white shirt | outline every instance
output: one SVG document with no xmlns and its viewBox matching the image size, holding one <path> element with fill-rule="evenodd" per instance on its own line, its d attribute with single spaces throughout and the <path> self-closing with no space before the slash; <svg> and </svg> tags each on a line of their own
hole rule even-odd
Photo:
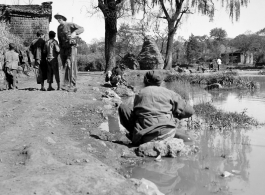
<svg viewBox="0 0 265 195">
<path fill-rule="evenodd" d="M 217 59 L 217 64 L 220 65 L 221 63 L 221 59 Z"/>
</svg>

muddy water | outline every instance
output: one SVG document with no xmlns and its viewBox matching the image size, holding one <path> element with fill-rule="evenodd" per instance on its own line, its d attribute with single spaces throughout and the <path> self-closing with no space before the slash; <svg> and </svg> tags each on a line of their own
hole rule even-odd
<svg viewBox="0 0 265 195">
<path fill-rule="evenodd" d="M 250 129 L 231 132 L 227 134 L 205 131 L 200 133 L 197 138 L 197 143 L 200 148 L 200 152 L 193 156 L 188 157 L 168 158 L 163 158 L 162 162 L 157 162 L 152 159 L 138 167 L 131 167 L 132 177 L 140 179 L 145 178 L 155 183 L 163 194 L 185 195 L 231 194 L 234 195 L 265 195 L 265 127 L 259 127 Z M 265 77 L 254 77 L 261 85 L 260 90 L 249 92 L 245 91 L 219 92 L 212 93 L 212 101 L 217 107 L 226 111 L 235 111 L 240 112 L 245 111 L 251 116 L 261 122 L 265 122 Z M 220 176 L 226 172 L 231 176 L 225 177 Z"/>
</svg>

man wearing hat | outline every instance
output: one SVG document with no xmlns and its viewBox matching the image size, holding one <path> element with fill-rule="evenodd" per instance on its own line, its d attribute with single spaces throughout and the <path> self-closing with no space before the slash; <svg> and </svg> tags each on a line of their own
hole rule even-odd
<svg viewBox="0 0 265 195">
<path fill-rule="evenodd" d="M 9 46 L 9 51 L 7 51 L 4 55 L 4 63 L 3 68 L 5 75 L 6 80 L 8 88 L 9 89 L 13 89 L 15 90 L 17 86 L 16 85 L 17 79 L 16 81 L 17 75 L 17 71 L 19 59 L 19 55 L 16 51 L 15 53 L 15 45 L 14 43 L 10 43 Z"/>
<path fill-rule="evenodd" d="M 76 36 L 84 32 L 84 28 L 74 23 L 69 22 L 65 22 L 68 20 L 67 19 L 62 13 L 58 13 L 54 16 L 57 21 L 58 21 L 60 25 L 58 26 L 57 33 L 60 49 L 60 55 L 65 73 L 64 80 L 64 84 L 65 86 L 61 88 L 68 91 L 76 91 L 77 67 L 77 53 Z"/>
<path fill-rule="evenodd" d="M 129 108 L 127 105 L 121 104 L 118 110 L 121 124 L 128 130 L 128 137 L 134 145 L 142 144 L 148 142 L 162 140 L 175 137 L 180 138 L 180 136 L 185 137 L 185 135 L 181 135 L 181 132 L 176 130 L 176 119 L 179 120 L 190 117 L 194 114 L 193 108 L 184 101 L 181 96 L 173 91 L 166 88 L 160 86 L 163 80 L 162 75 L 157 71 L 153 70 L 146 73 L 144 77 L 144 81 L 145 87 L 135 96 L 133 109 Z M 188 139 L 183 141 L 190 140 Z"/>
<path fill-rule="evenodd" d="M 47 81 L 49 85 L 48 89 L 46 90 L 51 91 L 55 89 L 52 86 L 53 80 L 53 76 L 55 76 L 55 79 L 57 83 L 57 90 L 60 90 L 60 82 L 59 71 L 58 60 L 58 56 L 60 52 L 60 50 L 58 42 L 54 39 L 56 34 L 54 31 L 50 31 L 49 34 L 49 40 L 45 43 L 44 52 L 46 54 L 47 58 L 47 66 L 48 70 L 47 75 Z"/>
</svg>

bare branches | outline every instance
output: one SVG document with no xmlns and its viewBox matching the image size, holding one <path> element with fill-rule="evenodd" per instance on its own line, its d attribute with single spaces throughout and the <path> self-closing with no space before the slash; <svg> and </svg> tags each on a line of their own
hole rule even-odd
<svg viewBox="0 0 265 195">
<path fill-rule="evenodd" d="M 189 8 L 190 7 L 186 7 L 182 10 L 184 11 L 181 11 L 180 15 L 175 24 L 174 29 L 176 30 L 177 29 L 184 14 L 188 14 L 189 13 L 190 15 L 191 12 Z"/>
<path fill-rule="evenodd" d="M 163 0 L 159 0 L 160 4 L 160 6 L 161 6 L 164 13 L 168 21 L 169 19 L 170 21 L 170 17 L 164 4 L 164 1 Z"/>
</svg>

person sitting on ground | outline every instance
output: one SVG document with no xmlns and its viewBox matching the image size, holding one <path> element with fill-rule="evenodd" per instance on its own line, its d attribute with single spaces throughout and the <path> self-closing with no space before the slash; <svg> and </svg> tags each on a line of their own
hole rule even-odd
<svg viewBox="0 0 265 195">
<path fill-rule="evenodd" d="M 15 45 L 14 43 L 10 43 L 9 46 L 9 51 L 7 51 L 4 55 L 4 61 L 3 70 L 5 74 L 5 79 L 7 86 L 8 89 L 12 89 L 14 90 L 18 87 L 16 86 L 17 80 L 17 72 L 19 60 L 19 55 L 16 51 L 15 53 Z"/>
<path fill-rule="evenodd" d="M 107 71 L 106 75 L 105 80 L 106 83 L 110 84 L 111 77 L 112 75 L 112 71 Z"/>
<path fill-rule="evenodd" d="M 112 86 L 116 86 L 120 85 L 124 83 L 126 83 L 126 81 L 123 76 L 124 72 L 124 68 L 125 70 L 124 66 L 119 67 L 117 66 L 112 69 L 112 74 L 110 80 Z"/>
<path fill-rule="evenodd" d="M 194 113 L 194 109 L 182 99 L 180 95 L 169 89 L 162 87 L 161 86 L 163 79 L 158 71 L 153 70 L 146 73 L 144 77 L 144 82 L 145 86 L 135 97 L 133 108 L 129 108 L 126 104 L 121 104 L 118 109 L 121 124 L 129 131 L 127 137 L 131 140 L 134 145 L 142 144 L 148 142 L 162 140 L 169 138 L 177 137 L 180 132 L 176 130 L 176 121 L 185 118 L 191 117 Z"/>
<path fill-rule="evenodd" d="M 56 90 L 52 87 L 53 80 L 53 76 L 55 76 L 55 79 L 57 83 L 57 90 L 60 90 L 60 84 L 59 69 L 58 56 L 60 52 L 60 50 L 58 42 L 54 39 L 56 34 L 54 31 L 50 31 L 49 34 L 49 40 L 45 43 L 44 52 L 47 57 L 47 64 L 48 68 L 47 77 L 47 81 L 49 85 L 49 86 L 47 90 L 48 91 Z"/>
</svg>

